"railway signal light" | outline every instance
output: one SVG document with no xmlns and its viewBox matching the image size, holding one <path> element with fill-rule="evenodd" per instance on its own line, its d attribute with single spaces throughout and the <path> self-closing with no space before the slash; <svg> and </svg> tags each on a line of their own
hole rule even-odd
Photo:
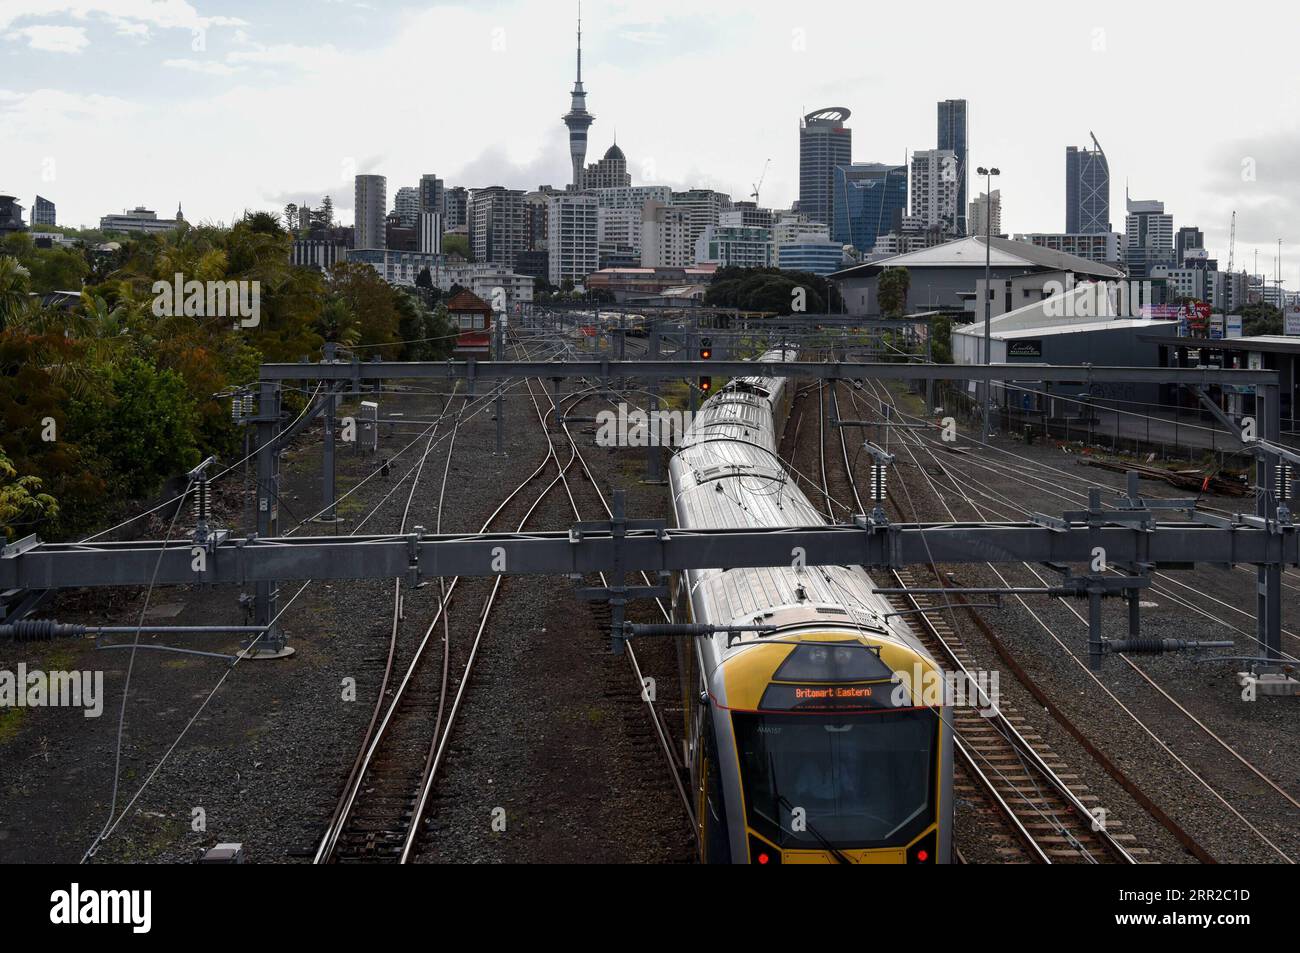
<svg viewBox="0 0 1300 953">
<path fill-rule="evenodd" d="M 711 338 L 702 338 L 700 344 L 700 360 L 710 360 L 713 352 Z"/>
<path fill-rule="evenodd" d="M 712 378 L 709 376 L 699 378 L 699 387 L 702 392 L 707 393 L 711 392 L 712 386 Z"/>
</svg>

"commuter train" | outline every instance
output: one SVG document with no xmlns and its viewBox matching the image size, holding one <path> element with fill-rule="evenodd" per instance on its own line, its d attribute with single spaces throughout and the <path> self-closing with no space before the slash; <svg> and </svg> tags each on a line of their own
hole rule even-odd
<svg viewBox="0 0 1300 953">
<path fill-rule="evenodd" d="M 683 672 L 690 775 L 702 861 L 712 863 L 944 863 L 950 861 L 953 813 L 951 720 L 941 692 L 920 692 L 919 685 L 943 678 L 941 669 L 859 566 L 799 567 L 692 570 L 674 581 L 674 621 L 735 627 L 730 633 L 696 638 Z M 671 462 L 670 483 L 678 527 L 707 529 L 820 525 L 825 522 L 783 465 L 777 451 L 790 396 L 787 378 L 758 376 L 733 379 L 699 409 Z M 793 352 L 771 351 L 760 362 L 794 359 Z M 744 630 L 746 625 L 776 627 L 768 635 Z"/>
</svg>

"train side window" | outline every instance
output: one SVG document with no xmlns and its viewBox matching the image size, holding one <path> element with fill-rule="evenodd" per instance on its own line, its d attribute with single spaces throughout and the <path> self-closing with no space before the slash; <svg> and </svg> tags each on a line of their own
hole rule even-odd
<svg viewBox="0 0 1300 953">
<path fill-rule="evenodd" d="M 703 823 L 704 828 L 705 862 L 710 863 L 731 863 L 731 855 L 727 809 L 720 779 L 720 768 L 712 707 L 706 704 L 703 726 L 706 762 L 706 785 Z"/>
</svg>

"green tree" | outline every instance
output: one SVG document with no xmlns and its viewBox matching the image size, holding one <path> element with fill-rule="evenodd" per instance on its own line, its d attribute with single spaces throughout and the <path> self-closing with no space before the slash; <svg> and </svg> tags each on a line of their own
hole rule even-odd
<svg viewBox="0 0 1300 953">
<path fill-rule="evenodd" d="M 931 356 L 934 363 L 939 364 L 953 364 L 952 339 L 953 323 L 950 317 L 944 316 L 938 316 L 932 319 L 931 330 L 933 337 L 931 348 Z"/>
<path fill-rule="evenodd" d="M 29 307 L 30 274 L 15 256 L 3 255 L 0 259 L 0 332 L 12 322 L 16 322 Z"/>
<path fill-rule="evenodd" d="M 399 289 L 395 297 L 395 305 L 400 316 L 399 331 L 403 344 L 401 359 L 409 361 L 427 361 L 442 360 L 450 357 L 455 344 L 455 332 L 445 306 L 440 304 L 431 311 L 415 291 Z"/>
<path fill-rule="evenodd" d="M 468 261 L 472 261 L 472 252 L 468 236 L 457 234 L 445 234 L 442 240 L 443 253 L 449 256 L 458 255 Z"/>
<path fill-rule="evenodd" d="M 110 399 L 91 403 L 81 402 L 76 405 L 76 428 L 98 456 L 110 464 L 119 490 L 131 497 L 153 493 L 166 478 L 193 467 L 200 459 L 196 430 L 199 422 L 194 402 L 180 376 L 169 370 L 160 370 L 141 358 L 133 358 L 113 370 Z"/>
<path fill-rule="evenodd" d="M 1282 314 L 1279 309 L 1263 301 L 1243 307 L 1240 312 L 1243 319 L 1243 334 L 1247 336 L 1266 335 L 1280 335 L 1284 333 L 1284 327 Z"/>
<path fill-rule="evenodd" d="M 359 320 L 347 301 L 341 298 L 333 298 L 324 305 L 317 323 L 317 331 L 326 342 L 333 342 L 348 348 L 354 347 L 360 342 L 361 332 Z"/>
<path fill-rule="evenodd" d="M 395 359 L 400 352 L 399 335 L 400 318 L 395 300 L 398 293 L 369 265 L 356 262 L 340 262 L 331 269 L 327 286 L 332 297 L 343 301 L 358 318 L 359 338 L 356 344 L 369 347 L 378 346 L 376 351 L 386 359 Z"/>
<path fill-rule="evenodd" d="M 888 317 L 900 318 L 906 313 L 907 297 L 910 286 L 910 273 L 906 267 L 887 267 L 882 270 L 878 278 L 877 295 L 881 312 Z"/>
<path fill-rule="evenodd" d="M 56 519 L 60 512 L 55 498 L 42 491 L 42 480 L 32 476 L 21 476 L 4 450 L 0 447 L 0 530 L 6 539 L 12 540 L 17 536 L 33 533 L 42 523 Z"/>
<path fill-rule="evenodd" d="M 326 195 L 323 199 L 320 208 L 312 210 L 310 215 L 311 223 L 326 228 L 333 227 L 334 215 L 333 203 L 330 196 Z"/>
</svg>

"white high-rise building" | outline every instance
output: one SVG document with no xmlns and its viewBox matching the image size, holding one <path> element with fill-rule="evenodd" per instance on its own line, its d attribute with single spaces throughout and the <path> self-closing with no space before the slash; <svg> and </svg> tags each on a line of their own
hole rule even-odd
<svg viewBox="0 0 1300 953">
<path fill-rule="evenodd" d="M 652 200 L 645 203 L 642 214 L 641 265 L 647 268 L 663 267 L 684 268 L 694 263 L 694 244 L 689 241 L 689 209 Z"/>
<path fill-rule="evenodd" d="M 525 194 L 520 190 L 511 190 L 498 186 L 474 190 L 470 196 L 468 212 L 470 241 L 474 260 L 479 263 L 492 262 L 513 270 L 518 253 L 527 248 L 525 201 Z"/>
<path fill-rule="evenodd" d="M 1183 263 L 1175 261 L 1173 215 L 1164 212 L 1164 203 L 1156 200 L 1131 200 L 1126 197 L 1126 225 L 1123 244 L 1124 262 L 1131 276 L 1148 277 L 1155 266 L 1162 265 L 1175 267 Z"/>
<path fill-rule="evenodd" d="M 759 208 L 754 202 L 735 202 L 730 209 L 720 212 L 718 224 L 723 226 L 772 228 L 776 218 L 773 209 Z"/>
<path fill-rule="evenodd" d="M 911 167 L 910 202 L 911 215 L 921 220 L 925 227 L 939 226 L 946 234 L 957 234 L 958 220 L 957 206 L 959 190 L 958 161 L 954 150 L 936 149 L 913 152 Z"/>
<path fill-rule="evenodd" d="M 436 212 L 417 212 L 418 240 L 418 250 L 423 253 L 442 254 L 442 233 L 441 214 Z"/>
<path fill-rule="evenodd" d="M 772 227 L 773 242 L 778 246 L 797 242 L 830 240 L 830 226 L 827 224 L 809 221 L 803 216 L 785 214 Z"/>
<path fill-rule="evenodd" d="M 402 227 L 410 228 L 416 226 L 421 207 L 419 189 L 414 187 L 402 187 L 397 190 L 394 201 L 394 211 L 398 216 Z"/>
<path fill-rule="evenodd" d="M 709 225 L 695 244 L 695 263 L 700 264 L 717 264 L 722 267 L 771 267 L 775 259 L 775 251 L 770 228 L 754 226 Z"/>
<path fill-rule="evenodd" d="M 687 210 L 688 216 L 688 246 L 694 250 L 695 244 L 708 226 L 719 224 L 721 212 L 731 209 L 731 199 L 729 195 L 706 189 L 693 189 L 683 192 L 672 193 L 671 205 Z"/>
<path fill-rule="evenodd" d="M 600 208 L 598 210 L 598 242 L 602 249 L 629 248 L 639 255 L 642 247 L 642 208 Z"/>
<path fill-rule="evenodd" d="M 355 221 L 354 248 L 359 250 L 366 249 L 386 249 L 386 177 L 379 175 L 357 175 L 355 179 Z"/>
<path fill-rule="evenodd" d="M 968 205 L 968 235 L 978 237 L 990 234 L 995 237 L 1002 235 L 1002 214 L 1000 190 L 994 190 L 990 193 L 982 193 Z"/>
<path fill-rule="evenodd" d="M 638 186 L 624 186 L 591 190 L 597 195 L 600 207 L 605 208 L 634 208 L 640 210 L 647 201 L 656 201 L 666 205 L 671 203 L 673 192 L 671 186 L 642 185 Z"/>
<path fill-rule="evenodd" d="M 583 284 L 588 276 L 599 269 L 599 248 L 598 201 L 596 196 L 578 192 L 552 193 L 548 209 L 548 278 L 552 285 L 559 286 L 567 279 L 577 285 Z"/>
</svg>

